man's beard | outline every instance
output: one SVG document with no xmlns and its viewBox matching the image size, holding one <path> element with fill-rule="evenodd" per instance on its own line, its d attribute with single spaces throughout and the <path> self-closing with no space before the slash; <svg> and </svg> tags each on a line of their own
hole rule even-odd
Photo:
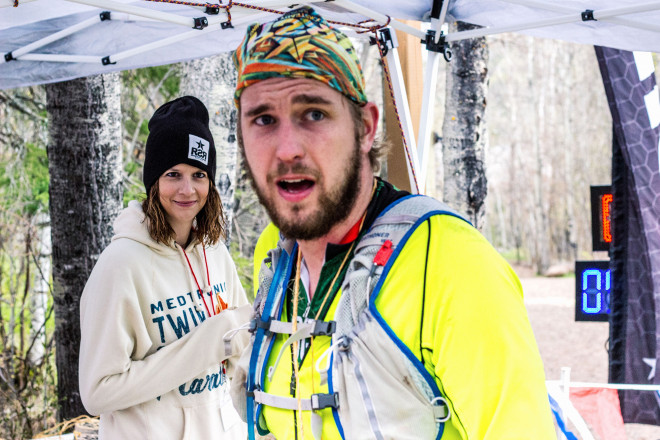
<svg viewBox="0 0 660 440">
<path fill-rule="evenodd" d="M 345 173 L 342 177 L 337 188 L 331 188 L 329 192 L 324 190 L 322 178 L 317 179 L 316 184 L 321 191 L 318 200 L 318 209 L 309 215 L 307 219 L 303 221 L 294 217 L 291 219 L 279 213 L 273 200 L 268 199 L 264 192 L 256 184 L 248 165 L 248 169 L 253 187 L 261 203 L 267 211 L 272 221 L 280 230 L 285 237 L 300 240 L 310 240 L 324 236 L 336 225 L 345 219 L 354 206 L 361 188 L 360 175 L 363 159 L 360 153 L 360 146 L 356 141 L 352 156 L 350 159 Z M 301 206 L 295 205 L 291 210 L 294 214 L 300 211 Z M 302 172 L 294 166 L 292 172 Z"/>
</svg>

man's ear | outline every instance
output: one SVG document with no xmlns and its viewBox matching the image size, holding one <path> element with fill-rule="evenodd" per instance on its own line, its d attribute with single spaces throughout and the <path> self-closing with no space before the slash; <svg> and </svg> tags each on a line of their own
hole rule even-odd
<svg viewBox="0 0 660 440">
<path fill-rule="evenodd" d="M 368 102 L 361 108 L 363 123 L 363 129 L 361 147 L 364 152 L 370 151 L 376 136 L 379 118 L 379 111 L 377 105 L 372 102 Z"/>
</svg>

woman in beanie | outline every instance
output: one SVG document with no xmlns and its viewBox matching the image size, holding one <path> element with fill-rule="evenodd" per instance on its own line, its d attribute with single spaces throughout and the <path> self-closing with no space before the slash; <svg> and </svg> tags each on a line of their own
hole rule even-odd
<svg viewBox="0 0 660 440">
<path fill-rule="evenodd" d="M 232 260 L 222 241 L 225 235 L 221 201 L 214 183 L 216 156 L 214 144 L 208 125 L 208 111 L 198 98 L 186 96 L 167 103 L 157 110 L 150 121 L 143 176 L 147 198 L 142 204 L 132 200 L 115 221 L 112 242 L 102 253 L 86 285 L 81 300 L 80 390 L 84 406 L 91 414 L 100 415 L 100 439 L 244 439 L 247 431 L 232 407 L 227 383 L 233 361 L 247 343 L 247 335 L 233 331 L 249 321 L 251 312 Z"/>
</svg>

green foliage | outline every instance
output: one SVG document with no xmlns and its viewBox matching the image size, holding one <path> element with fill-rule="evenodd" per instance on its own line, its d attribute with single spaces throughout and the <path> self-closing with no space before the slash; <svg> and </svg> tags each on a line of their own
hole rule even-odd
<svg viewBox="0 0 660 440">
<path fill-rule="evenodd" d="M 54 325 L 52 313 L 52 299 L 47 295 L 35 295 L 34 286 L 44 271 L 46 277 L 50 271 L 40 268 L 42 246 L 39 239 L 43 226 L 42 222 L 47 222 L 49 175 L 46 147 L 46 125 L 45 94 L 42 88 L 35 87 L 0 93 L 0 342 L 3 348 L 0 357 L 0 438 L 30 438 L 55 421 L 56 389 L 53 342 Z M 45 320 L 32 320 L 43 313 Z M 37 307 L 37 299 L 47 303 Z"/>
<path fill-rule="evenodd" d="M 242 285 L 245 291 L 247 297 L 250 302 L 254 302 L 253 285 L 253 263 L 251 258 L 243 255 L 239 250 L 239 246 L 236 242 L 232 242 L 230 246 L 230 254 L 234 262 Z"/>
<path fill-rule="evenodd" d="M 30 216 L 19 216 L 20 212 L 3 211 L 0 239 L 0 341 L 4 349 L 0 355 L 0 401 L 2 405 L 0 416 L 0 438 L 31 438 L 54 421 L 56 404 L 56 386 L 53 343 L 54 325 L 52 300 L 49 294 L 43 295 L 35 292 L 34 285 L 47 270 L 40 267 L 38 234 L 39 228 Z M 29 205 L 17 203 L 18 207 L 30 209 Z M 39 299 L 47 304 L 37 305 Z M 35 320 L 39 315 L 44 318 Z"/>
<path fill-rule="evenodd" d="M 162 96 L 165 101 L 170 100 L 178 94 L 180 85 L 180 80 L 178 76 L 173 74 L 173 69 L 174 65 L 165 65 L 161 66 L 150 67 L 122 72 L 122 80 L 124 87 L 133 87 L 137 89 L 145 95 L 152 94 L 156 92 Z"/>
<path fill-rule="evenodd" d="M 15 157 L 8 155 L 0 160 L 0 204 L 5 212 L 9 210 L 14 211 L 19 215 L 33 216 L 40 212 L 48 212 L 48 191 L 49 181 L 48 162 L 45 148 L 31 143 L 27 143 L 21 158 L 17 161 Z"/>
<path fill-rule="evenodd" d="M 17 161 L 11 158 L 0 161 L 0 193 L 2 197 L 1 203 L 5 209 L 9 209 L 9 205 L 15 206 L 20 214 L 32 217 L 39 212 L 48 212 L 48 185 L 49 181 L 48 168 L 48 160 L 45 147 L 27 143 L 25 149 L 22 160 Z"/>
</svg>

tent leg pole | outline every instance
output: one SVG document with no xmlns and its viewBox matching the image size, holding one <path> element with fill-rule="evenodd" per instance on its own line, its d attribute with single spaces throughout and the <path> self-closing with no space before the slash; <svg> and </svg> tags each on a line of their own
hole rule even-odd
<svg viewBox="0 0 660 440">
<path fill-rule="evenodd" d="M 416 145 L 405 85 L 403 81 L 403 75 L 397 49 L 396 34 L 389 29 L 385 29 L 389 31 L 390 40 L 393 44 L 387 49 L 386 59 L 387 65 L 390 72 L 390 83 L 392 87 L 394 96 L 394 105 L 396 109 L 401 126 L 404 143 L 407 147 L 408 158 L 407 163 L 411 192 L 416 195 L 424 190 L 418 185 L 422 184 L 416 177 L 419 170 L 419 165 Z"/>
</svg>

